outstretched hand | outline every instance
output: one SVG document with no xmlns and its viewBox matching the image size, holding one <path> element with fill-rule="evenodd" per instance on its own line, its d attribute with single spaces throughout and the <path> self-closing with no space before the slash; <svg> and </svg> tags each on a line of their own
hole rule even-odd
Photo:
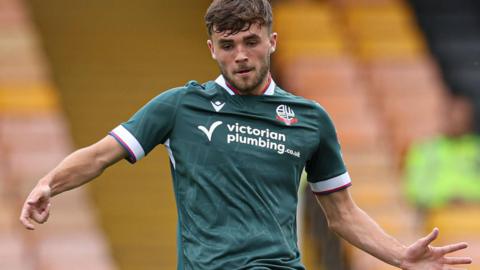
<svg viewBox="0 0 480 270">
<path fill-rule="evenodd" d="M 467 243 L 458 243 L 440 247 L 436 247 L 429 245 L 437 238 L 439 231 L 436 227 L 430 234 L 425 237 L 418 240 L 413 244 L 407 248 L 404 260 L 401 268 L 405 270 L 459 270 L 462 268 L 452 268 L 451 265 L 468 264 L 472 263 L 472 259 L 468 257 L 445 257 L 450 253 L 467 248 L 468 247 Z"/>
<path fill-rule="evenodd" d="M 32 191 L 26 200 L 23 206 L 20 217 L 21 222 L 26 228 L 33 231 L 35 227 L 32 220 L 40 224 L 46 222 L 49 216 L 51 203 L 50 204 L 51 192 L 51 188 L 45 185 L 43 186 L 36 186 Z"/>
</svg>

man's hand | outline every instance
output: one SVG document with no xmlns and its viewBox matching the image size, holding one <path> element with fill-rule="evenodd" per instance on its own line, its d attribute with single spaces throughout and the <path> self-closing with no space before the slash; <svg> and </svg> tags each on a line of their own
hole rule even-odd
<svg viewBox="0 0 480 270">
<path fill-rule="evenodd" d="M 40 224 L 46 222 L 49 216 L 50 209 L 51 203 L 50 204 L 51 192 L 51 188 L 47 185 L 37 185 L 32 191 L 26 200 L 23 206 L 20 217 L 21 222 L 26 228 L 33 231 L 35 227 L 32 220 Z"/>
<path fill-rule="evenodd" d="M 436 227 L 430 234 L 425 237 L 418 240 L 413 244 L 407 248 L 404 260 L 401 268 L 405 270 L 460 270 L 460 268 L 453 268 L 449 265 L 469 264 L 472 263 L 472 259 L 468 257 L 444 257 L 448 254 L 468 247 L 467 243 L 458 243 L 440 247 L 434 247 L 430 245 L 437 237 L 439 233 L 439 231 Z"/>
</svg>

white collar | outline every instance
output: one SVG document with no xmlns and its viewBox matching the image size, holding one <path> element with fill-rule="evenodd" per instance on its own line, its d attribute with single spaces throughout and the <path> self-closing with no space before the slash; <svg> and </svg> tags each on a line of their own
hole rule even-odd
<svg viewBox="0 0 480 270">
<path fill-rule="evenodd" d="M 231 95 L 235 95 L 235 92 L 228 86 L 226 81 L 222 74 L 214 81 L 223 88 Z M 265 95 L 270 96 L 274 94 L 274 90 L 276 86 L 275 82 L 272 79 L 268 88 L 264 93 L 263 95 Z"/>
</svg>

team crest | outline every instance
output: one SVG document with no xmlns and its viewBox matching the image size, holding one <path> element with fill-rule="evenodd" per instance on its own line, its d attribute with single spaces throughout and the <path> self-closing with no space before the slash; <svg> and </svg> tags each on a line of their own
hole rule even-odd
<svg viewBox="0 0 480 270">
<path fill-rule="evenodd" d="M 276 115 L 277 113 L 276 119 L 284 123 L 289 126 L 294 124 L 298 122 L 298 120 L 299 119 L 295 118 L 295 114 L 294 112 L 289 106 L 285 105 L 281 105 L 276 108 Z"/>
</svg>

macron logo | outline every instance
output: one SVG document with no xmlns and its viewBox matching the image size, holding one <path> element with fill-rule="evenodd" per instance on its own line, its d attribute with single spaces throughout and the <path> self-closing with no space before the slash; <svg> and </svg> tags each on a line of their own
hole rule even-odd
<svg viewBox="0 0 480 270">
<path fill-rule="evenodd" d="M 211 103 L 216 112 L 218 112 L 224 107 L 225 103 L 226 102 L 217 101 L 213 102 L 212 100 Z"/>
<path fill-rule="evenodd" d="M 211 142 L 211 138 L 215 129 L 219 126 L 223 124 L 224 123 L 220 121 L 216 121 L 211 125 L 209 129 L 203 126 L 198 126 L 198 129 L 202 131 L 207 137 L 210 142 Z M 223 108 L 223 105 L 222 106 Z"/>
</svg>

